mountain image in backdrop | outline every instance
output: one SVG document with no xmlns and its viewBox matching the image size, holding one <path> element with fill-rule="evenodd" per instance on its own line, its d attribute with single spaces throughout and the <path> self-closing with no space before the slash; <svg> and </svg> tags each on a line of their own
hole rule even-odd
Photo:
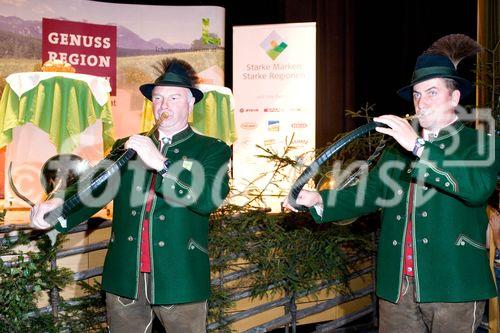
<svg viewBox="0 0 500 333">
<path fill-rule="evenodd" d="M 0 15 L 0 58 L 21 58 L 36 59 L 40 58 L 41 52 L 41 42 L 42 34 L 41 21 L 28 21 L 15 16 L 4 16 Z M 190 44 L 184 43 L 169 43 L 160 38 L 155 38 L 147 41 L 129 29 L 123 26 L 110 23 L 108 25 L 117 25 L 117 55 L 120 57 L 144 55 L 175 52 L 185 50 L 217 48 L 215 45 L 200 43 L 201 39 L 193 40 Z M 217 37 L 214 33 L 209 35 Z M 64 18 L 58 18 L 64 20 Z"/>
</svg>

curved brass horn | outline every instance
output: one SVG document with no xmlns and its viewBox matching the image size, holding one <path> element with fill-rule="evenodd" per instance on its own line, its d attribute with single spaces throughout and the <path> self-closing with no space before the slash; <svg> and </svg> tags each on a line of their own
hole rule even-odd
<svg viewBox="0 0 500 333">
<path fill-rule="evenodd" d="M 91 174 L 78 181 L 78 190 L 76 193 L 65 199 L 64 203 L 47 214 L 46 214 L 44 218 L 47 223 L 54 225 L 59 221 L 60 222 L 65 221 L 68 214 L 72 212 L 77 207 L 81 205 L 83 199 L 87 198 L 92 195 L 92 192 L 100 186 L 119 170 L 123 168 L 136 153 L 133 149 L 128 149 L 124 150 L 122 146 L 116 148 L 107 155 L 104 160 L 100 162 L 95 166 L 95 170 L 103 170 L 96 176 Z M 147 133 L 147 137 L 151 137 L 161 124 L 169 116 L 167 113 L 163 113 L 156 122 L 152 129 Z M 108 161 L 114 161 L 110 166 Z"/>
<path fill-rule="evenodd" d="M 8 176 L 9 184 L 14 193 L 21 199 L 27 203 L 31 206 L 35 206 L 35 203 L 34 203 L 29 199 L 25 196 L 20 193 L 15 184 L 13 180 L 12 173 L 12 161 L 11 161 L 8 168 Z"/>
<path fill-rule="evenodd" d="M 50 157 L 43 165 L 40 174 L 40 178 L 41 184 L 47 195 L 45 200 L 50 199 L 57 191 L 62 190 L 74 183 L 80 178 L 80 176 L 90 169 L 90 164 L 85 160 L 79 156 L 74 154 L 60 154 Z M 36 205 L 32 201 L 22 194 L 16 186 L 12 174 L 12 162 L 10 162 L 8 170 L 8 176 L 9 184 L 15 194 L 21 199 L 31 206 Z"/>
</svg>

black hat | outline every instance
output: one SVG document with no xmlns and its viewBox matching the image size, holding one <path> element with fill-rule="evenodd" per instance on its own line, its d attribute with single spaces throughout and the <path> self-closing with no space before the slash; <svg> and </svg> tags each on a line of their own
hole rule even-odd
<svg viewBox="0 0 500 333">
<path fill-rule="evenodd" d="M 434 78 L 449 78 L 456 81 L 462 98 L 466 96 L 472 91 L 472 84 L 467 80 L 459 76 L 457 70 L 458 63 L 464 58 L 468 56 L 474 55 L 480 51 L 482 47 L 469 37 L 461 34 L 453 34 L 445 36 L 434 42 L 432 46 L 417 58 L 412 78 L 410 84 L 397 91 L 398 95 L 404 99 L 410 101 L 413 99 L 413 86 L 418 83 Z"/>
<path fill-rule="evenodd" d="M 195 99 L 195 103 L 199 102 L 203 97 L 203 92 L 195 87 L 195 85 L 197 78 L 193 68 L 186 62 L 178 59 L 172 58 L 174 59 L 166 59 L 160 63 L 160 72 L 162 73 L 153 83 L 141 85 L 140 88 L 141 93 L 148 99 L 151 100 L 153 88 L 157 86 L 172 86 L 188 88 L 192 93 Z"/>
</svg>

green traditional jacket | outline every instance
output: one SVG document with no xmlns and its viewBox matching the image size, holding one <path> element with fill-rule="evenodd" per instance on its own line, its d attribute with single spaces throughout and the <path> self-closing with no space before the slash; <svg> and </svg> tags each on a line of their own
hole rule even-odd
<svg viewBox="0 0 500 333">
<path fill-rule="evenodd" d="M 171 162 L 168 173 L 163 177 L 157 174 L 155 186 L 155 193 L 150 214 L 145 213 L 147 196 L 155 171 L 149 170 L 136 155 L 117 176 L 109 180 L 104 188 L 100 188 L 93 207 L 83 206 L 68 216 L 66 226 L 56 224 L 56 229 L 62 232 L 66 232 L 91 216 L 112 199 L 114 199 L 112 233 L 104 265 L 102 284 L 105 291 L 131 299 L 137 299 L 140 268 L 140 258 L 141 232 L 144 218 L 149 218 L 152 292 L 150 298 L 152 304 L 173 304 L 202 301 L 208 299 L 210 292 L 210 275 L 208 247 L 208 222 L 210 213 L 217 209 L 229 192 L 227 169 L 231 152 L 229 147 L 220 140 L 197 134 L 190 127 L 172 137 L 172 143 L 163 149 L 163 153 Z M 115 148 L 127 140 L 122 138 L 115 143 Z M 158 139 L 153 138 L 154 143 L 159 147 Z"/>
<path fill-rule="evenodd" d="M 403 272 L 405 236 L 409 218 L 412 222 L 414 265 L 414 274 L 416 286 L 416 298 L 418 302 L 462 302 L 486 299 L 497 295 L 488 261 L 485 237 L 488 221 L 486 210 L 487 201 L 495 188 L 499 166 L 495 159 L 500 147 L 498 139 L 464 126 L 460 121 L 441 130 L 438 137 L 426 143 L 420 158 L 415 157 L 398 146 L 386 149 L 376 167 L 355 186 L 340 191 L 328 190 L 320 192 L 324 203 L 324 210 L 321 218 L 314 209 L 310 209 L 317 223 L 343 220 L 382 210 L 381 234 L 378 249 L 376 289 L 378 296 L 392 302 L 399 301 Z M 413 208 L 409 211 L 410 182 L 415 182 L 413 197 Z"/>
</svg>

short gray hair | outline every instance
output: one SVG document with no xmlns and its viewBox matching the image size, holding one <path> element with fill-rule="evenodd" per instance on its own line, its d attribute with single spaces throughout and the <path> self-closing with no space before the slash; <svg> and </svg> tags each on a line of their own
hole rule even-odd
<svg viewBox="0 0 500 333">
<path fill-rule="evenodd" d="M 456 90 L 459 90 L 459 85 L 457 81 L 453 79 L 449 78 L 442 78 L 445 82 L 447 88 L 450 92 L 450 93 Z"/>
<path fill-rule="evenodd" d="M 194 97 L 192 92 L 189 88 L 188 90 L 187 97 L 188 97 L 188 101 L 191 101 Z"/>
</svg>

